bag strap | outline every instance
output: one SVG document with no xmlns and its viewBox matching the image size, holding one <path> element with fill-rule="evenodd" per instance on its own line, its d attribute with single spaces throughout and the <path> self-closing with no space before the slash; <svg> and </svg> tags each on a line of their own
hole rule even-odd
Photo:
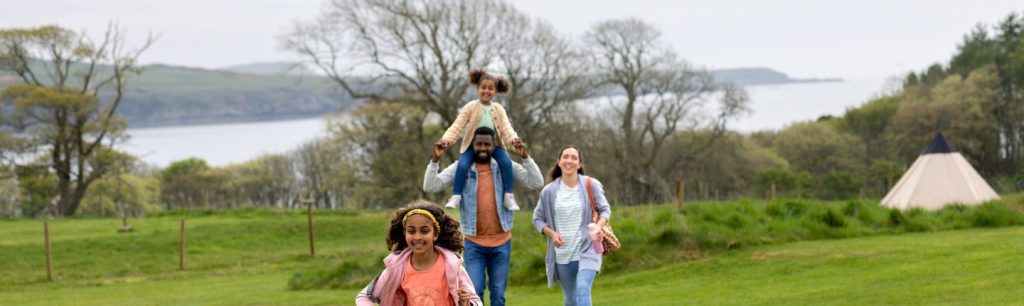
<svg viewBox="0 0 1024 306">
<path fill-rule="evenodd" d="M 592 206 L 592 219 L 595 224 L 599 218 L 599 215 L 597 210 L 596 203 L 592 187 L 592 179 L 588 176 L 586 182 L 586 187 L 591 206 Z"/>
<path fill-rule="evenodd" d="M 367 295 L 373 302 L 378 304 L 381 302 L 380 297 L 376 296 L 373 295 L 373 291 L 375 286 L 378 281 L 378 280 L 383 273 L 385 271 L 381 271 L 370 283 L 367 287 L 366 289 Z"/>
</svg>

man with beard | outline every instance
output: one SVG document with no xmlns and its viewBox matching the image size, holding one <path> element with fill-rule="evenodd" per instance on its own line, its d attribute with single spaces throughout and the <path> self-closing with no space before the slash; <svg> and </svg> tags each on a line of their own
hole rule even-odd
<svg viewBox="0 0 1024 306">
<path fill-rule="evenodd" d="M 483 297 L 485 286 L 490 290 L 490 305 L 500 306 L 505 305 L 505 290 L 507 286 L 511 249 L 511 231 L 513 226 L 514 214 L 503 205 L 505 191 L 500 180 L 500 168 L 493 158 L 495 131 L 487 126 L 475 129 L 471 148 L 474 156 L 474 164 L 469 170 L 462 199 L 462 203 L 459 207 L 461 228 L 464 235 L 465 252 L 464 257 L 465 266 L 479 296 Z M 458 165 L 454 163 L 438 173 L 440 156 L 445 152 L 441 147 L 435 146 L 432 159 L 425 170 L 423 188 L 427 192 L 436 192 L 450 188 Z M 524 186 L 530 189 L 537 189 L 543 186 L 543 177 L 535 162 L 529 157 L 523 144 L 515 144 L 515 151 L 522 159 L 522 164 L 513 163 L 513 175 L 517 186 Z"/>
</svg>

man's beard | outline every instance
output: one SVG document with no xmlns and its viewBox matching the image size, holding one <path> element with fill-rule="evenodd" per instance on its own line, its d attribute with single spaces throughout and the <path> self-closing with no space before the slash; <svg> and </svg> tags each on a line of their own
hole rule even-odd
<svg viewBox="0 0 1024 306">
<path fill-rule="evenodd" d="M 485 152 L 480 152 L 475 154 L 474 155 L 474 162 L 480 164 L 485 164 L 490 162 L 491 157 L 489 153 Z"/>
</svg>

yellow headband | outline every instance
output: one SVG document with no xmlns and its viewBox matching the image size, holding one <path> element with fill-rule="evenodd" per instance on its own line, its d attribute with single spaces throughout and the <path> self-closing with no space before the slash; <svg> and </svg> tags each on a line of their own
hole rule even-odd
<svg viewBox="0 0 1024 306">
<path fill-rule="evenodd" d="M 426 216 L 432 221 L 435 226 L 436 230 L 440 230 L 440 227 L 438 222 L 435 218 L 429 211 L 422 209 L 413 209 L 406 213 L 404 217 L 402 222 L 403 226 L 406 226 L 407 219 L 411 216 L 415 214 L 420 214 Z"/>
</svg>

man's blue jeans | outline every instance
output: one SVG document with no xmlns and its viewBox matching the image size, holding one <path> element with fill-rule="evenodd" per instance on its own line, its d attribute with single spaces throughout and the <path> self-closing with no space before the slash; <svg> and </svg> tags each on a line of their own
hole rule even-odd
<svg viewBox="0 0 1024 306">
<path fill-rule="evenodd" d="M 591 306 L 591 290 L 593 282 L 597 274 L 596 270 L 589 269 L 579 270 L 579 261 L 573 261 L 566 264 L 556 264 L 556 272 L 563 291 L 564 299 L 564 305 L 569 306 Z"/>
<path fill-rule="evenodd" d="M 486 247 L 478 245 L 467 239 L 464 239 L 465 248 L 464 259 L 465 267 L 474 285 L 477 295 L 483 299 L 485 286 L 490 289 L 490 305 L 495 306 L 505 306 L 505 293 L 508 281 L 511 250 L 512 241 L 510 240 L 501 246 L 495 247 Z"/>
</svg>

